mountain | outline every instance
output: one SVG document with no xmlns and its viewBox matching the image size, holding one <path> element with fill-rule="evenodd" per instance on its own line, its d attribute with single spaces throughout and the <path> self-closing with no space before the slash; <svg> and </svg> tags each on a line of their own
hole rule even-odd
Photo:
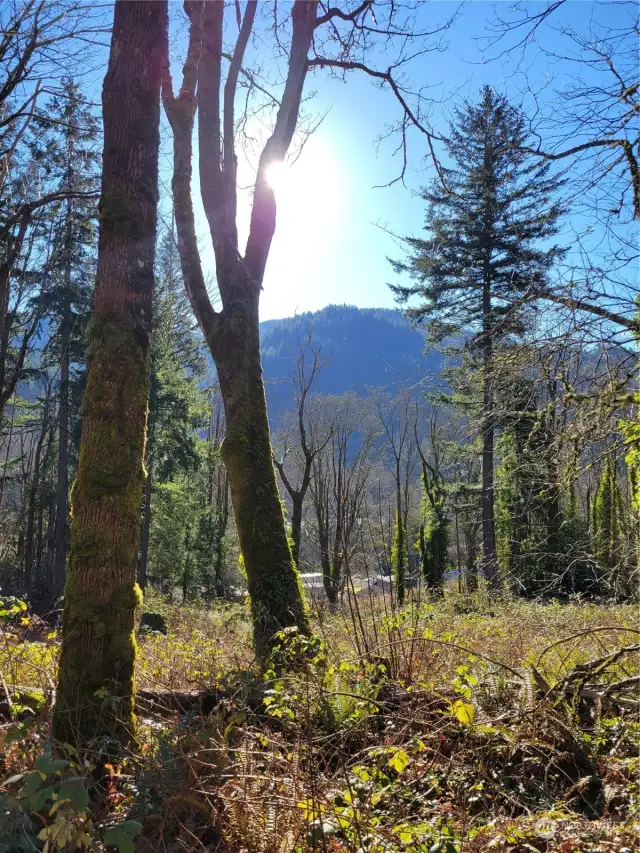
<svg viewBox="0 0 640 853">
<path fill-rule="evenodd" d="M 421 383 L 433 390 L 435 384 L 442 386 L 439 376 L 443 361 L 443 354 L 433 351 L 425 354 L 424 334 L 411 326 L 399 311 L 391 309 L 364 309 L 346 305 L 331 305 L 317 312 L 301 314 L 291 318 L 265 321 L 260 326 L 264 377 L 271 419 L 275 422 L 282 412 L 292 407 L 294 396 L 291 378 L 299 353 L 299 342 L 305 343 L 310 328 L 314 347 L 322 346 L 322 358 L 328 360 L 326 367 L 317 375 L 313 388 L 316 394 L 341 394 L 349 390 L 363 396 L 369 387 L 383 387 L 391 391 Z"/>
</svg>

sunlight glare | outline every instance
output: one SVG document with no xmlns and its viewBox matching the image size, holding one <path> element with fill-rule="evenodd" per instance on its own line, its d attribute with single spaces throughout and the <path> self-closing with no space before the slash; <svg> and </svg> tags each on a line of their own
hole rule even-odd
<svg viewBox="0 0 640 853">
<path fill-rule="evenodd" d="M 289 170 L 285 163 L 281 161 L 275 161 L 267 166 L 265 175 L 268 185 L 277 193 L 282 189 L 287 180 Z"/>
</svg>

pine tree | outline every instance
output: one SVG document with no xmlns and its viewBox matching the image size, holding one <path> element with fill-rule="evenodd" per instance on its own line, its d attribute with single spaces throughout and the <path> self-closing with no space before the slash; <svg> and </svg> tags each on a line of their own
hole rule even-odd
<svg viewBox="0 0 640 853">
<path fill-rule="evenodd" d="M 53 251 L 48 267 L 49 274 L 40 301 L 51 320 L 51 338 L 49 344 L 57 354 L 60 367 L 58 387 L 58 443 L 54 533 L 54 564 L 50 590 L 40 590 L 42 595 L 61 595 L 65 583 L 68 526 L 69 458 L 71 405 L 69 387 L 83 367 L 84 341 L 91 303 L 91 283 L 95 271 L 96 229 L 95 224 L 96 204 L 94 199 L 68 196 L 52 210 L 53 224 L 51 235 Z M 72 78 L 62 80 L 61 92 L 50 100 L 43 115 L 33 121 L 32 156 L 40 164 L 43 175 L 54 191 L 62 193 L 80 193 L 92 191 L 99 183 L 98 121 L 86 98 Z"/>
<path fill-rule="evenodd" d="M 203 342 L 185 292 L 179 258 L 172 229 L 166 228 L 160 239 L 157 255 L 157 271 L 153 302 L 153 327 L 151 341 L 151 363 L 149 409 L 145 465 L 146 473 L 142 530 L 138 577 L 142 588 L 146 587 L 153 508 L 153 491 L 155 486 L 180 481 L 183 475 L 195 474 L 201 466 L 202 460 L 198 430 L 206 427 L 206 399 L 199 387 L 207 374 L 207 364 L 203 349 Z M 195 476 L 190 487 L 194 486 Z"/>
<path fill-rule="evenodd" d="M 496 427 L 495 350 L 497 343 L 516 337 L 523 332 L 525 317 L 521 302 L 544 287 L 549 269 L 562 254 L 560 247 L 539 245 L 557 234 L 561 208 L 553 200 L 561 181 L 549 173 L 549 165 L 523 152 L 527 139 L 527 123 L 524 114 L 486 85 L 476 106 L 468 103 L 457 111 L 446 148 L 454 166 L 444 170 L 445 187 L 438 180 L 422 193 L 427 206 L 426 223 L 427 238 L 406 238 L 411 251 L 406 262 L 391 262 L 396 273 L 409 273 L 415 283 L 391 286 L 401 305 L 418 296 L 422 303 L 406 310 L 407 316 L 427 326 L 432 338 L 439 341 L 448 336 L 464 336 L 466 348 L 474 358 L 482 378 L 482 416 L 480 428 L 483 439 L 482 459 L 483 571 L 492 587 L 499 586 L 494 507 L 494 436 Z"/>
</svg>

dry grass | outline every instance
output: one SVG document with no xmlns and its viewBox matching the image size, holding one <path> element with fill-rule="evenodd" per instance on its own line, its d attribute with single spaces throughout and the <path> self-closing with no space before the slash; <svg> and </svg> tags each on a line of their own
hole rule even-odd
<svg viewBox="0 0 640 853">
<path fill-rule="evenodd" d="M 136 846 L 142 851 L 212 850 L 233 853 L 474 853 L 490 849 L 550 853 L 640 850 L 635 822 L 640 818 L 639 758 L 640 727 L 636 710 L 607 698 L 588 702 L 571 696 L 570 685 L 588 681 L 568 681 L 565 691 L 548 692 L 579 666 L 640 640 L 637 607 L 582 603 L 544 605 L 516 600 L 488 601 L 480 595 L 473 601 L 452 594 L 443 602 L 417 602 L 398 612 L 384 600 L 347 602 L 339 612 L 315 612 L 315 629 L 325 648 L 309 647 L 295 636 L 286 642 L 304 645 L 293 674 L 263 679 L 254 667 L 248 615 L 243 606 L 177 608 L 157 600 L 149 605 L 169 618 L 169 634 L 141 637 L 137 682 L 145 689 L 195 690 L 224 687 L 227 697 L 209 713 L 140 718 L 140 750 L 124 762 L 110 819 L 141 818 L 144 827 Z M 21 644 L 5 639 L 0 646 L 0 666 L 7 682 L 45 688 L 55 677 L 56 642 Z M 602 686 L 635 676 L 640 664 L 633 650 L 601 666 L 596 677 Z M 6 774 L 21 769 L 38 747 L 27 740 L 5 752 Z M 47 737 L 44 717 L 37 737 Z"/>
</svg>

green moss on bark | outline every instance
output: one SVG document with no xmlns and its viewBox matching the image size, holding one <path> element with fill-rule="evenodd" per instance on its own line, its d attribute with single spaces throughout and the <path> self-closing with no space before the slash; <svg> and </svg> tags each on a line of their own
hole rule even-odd
<svg viewBox="0 0 640 853">
<path fill-rule="evenodd" d="M 65 657 L 61 666 L 57 701 L 55 709 L 54 728 L 56 739 L 72 743 L 107 737 L 121 743 L 129 742 L 134 734 L 135 659 L 136 653 L 135 627 L 142 602 L 142 594 L 138 586 L 119 585 L 105 603 L 97 604 L 76 587 L 71 575 L 65 588 L 64 633 Z"/>
<path fill-rule="evenodd" d="M 135 582 L 139 519 L 144 473 L 143 464 L 148 398 L 149 368 L 147 347 L 130 319 L 110 316 L 93 322 L 89 331 L 89 366 L 83 406 L 83 432 L 77 478 L 72 494 L 71 546 L 69 556 L 69 573 L 66 585 L 58 694 L 54 720 L 55 737 L 67 743 L 106 737 L 125 743 L 133 737 L 134 673 L 136 649 L 135 628 L 143 596 Z"/>
<path fill-rule="evenodd" d="M 301 633 L 308 634 L 310 629 L 302 588 L 286 533 L 283 509 L 278 491 L 269 435 L 263 386 L 260 378 L 260 386 L 253 399 L 255 407 L 249 406 L 249 398 L 236 417 L 230 420 L 221 449 L 221 453 L 229 474 L 236 519 L 246 571 L 251 604 L 255 647 L 260 658 L 266 659 L 271 650 L 275 634 L 286 627 L 297 626 Z"/>
</svg>

